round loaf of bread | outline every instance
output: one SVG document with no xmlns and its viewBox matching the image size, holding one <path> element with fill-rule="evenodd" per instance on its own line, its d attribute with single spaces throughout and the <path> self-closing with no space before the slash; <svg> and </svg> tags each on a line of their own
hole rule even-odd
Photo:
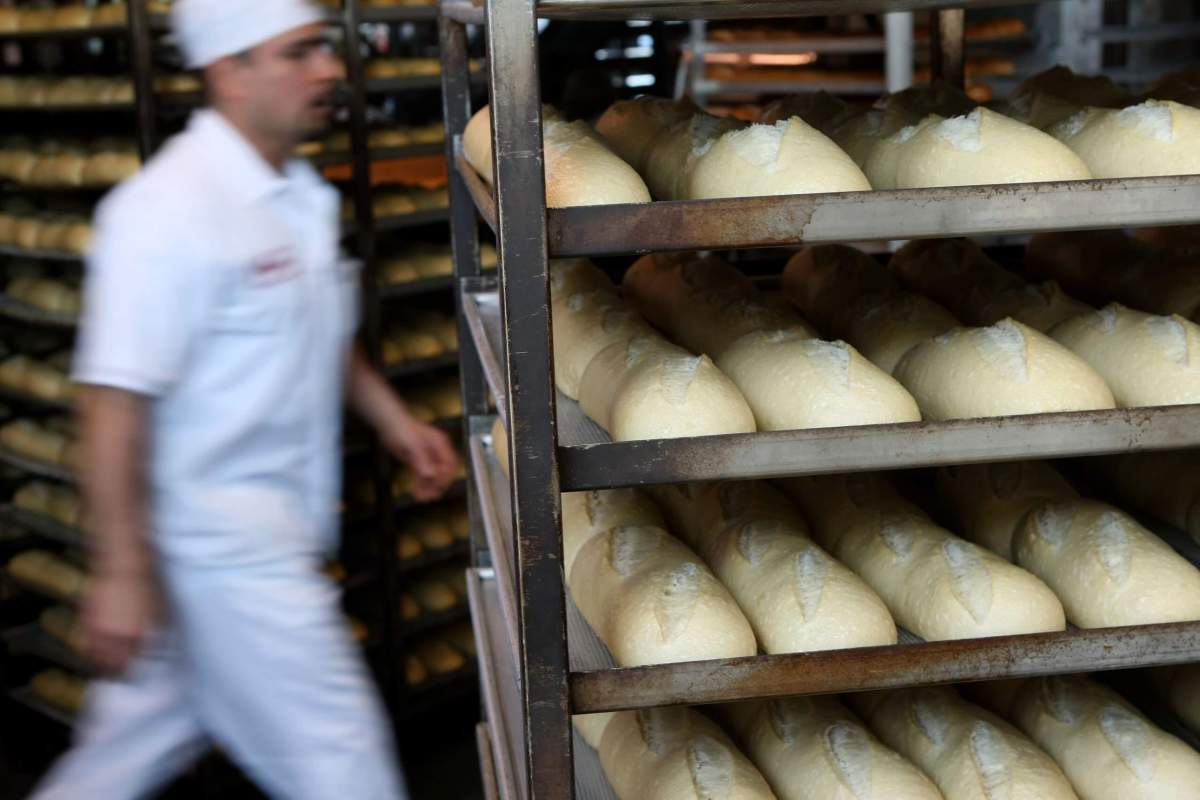
<svg viewBox="0 0 1200 800">
<path fill-rule="evenodd" d="M 786 298 L 797 307 L 804 316 L 829 335 L 839 336 L 841 329 L 848 327 L 847 308 L 864 293 L 887 293 L 898 289 L 899 285 L 895 278 L 875 260 L 858 249 L 844 245 L 803 246 L 788 262 L 782 275 L 782 285 Z"/>
<path fill-rule="evenodd" d="M 866 719 L 884 743 L 912 761 L 934 780 L 945 797 L 955 800 L 1077 800 L 1072 785 L 1050 756 L 1012 726 L 989 712 L 958 697 L 952 689 L 942 687 L 900 690 L 886 694 Z"/>
<path fill-rule="evenodd" d="M 1050 332 L 1054 339 L 1089 363 L 1108 383 L 1119 407 L 1132 407 L 1200 403 L 1200 326 L 1178 315 L 1157 316 L 1130 309 L 1115 303 L 1100 310 L 1066 321 Z"/>
<path fill-rule="evenodd" d="M 916 122 L 902 127 L 886 137 L 881 137 L 871 149 L 863 168 L 864 173 L 875 190 L 896 190 L 898 173 L 902 160 L 910 157 L 909 143 L 920 131 L 929 126 L 944 121 L 942 116 L 931 114 Z"/>
<path fill-rule="evenodd" d="M 649 153 L 669 130 L 678 124 L 690 120 L 700 110 L 688 100 L 675 101 L 649 96 L 641 96 L 634 99 L 618 101 L 609 107 L 596 123 L 596 131 L 616 154 L 640 173 L 645 175 Z"/>
<path fill-rule="evenodd" d="M 1102 378 L 1086 362 L 1046 336 L 1008 318 L 987 328 L 957 328 L 911 349 L 896 366 L 893 374 L 912 394 L 926 419 L 940 420 L 1115 408 L 1114 398 Z"/>
<path fill-rule="evenodd" d="M 770 125 L 754 125 L 746 129 L 728 132 L 718 138 L 707 151 L 698 157 L 688 176 L 684 195 L 690 199 L 806 194 L 813 193 L 867 191 L 872 187 L 862 171 L 847 154 L 828 137 L 797 117 Z"/>
<path fill-rule="evenodd" d="M 936 122 L 921 129 L 905 144 L 896 173 L 896 188 L 911 188 L 1079 180 L 1093 177 L 1087 165 L 1067 147 L 1042 131 L 982 108 L 978 108 L 969 114 Z"/>
<path fill-rule="evenodd" d="M 873 150 L 885 135 L 883 131 L 884 114 L 881 109 L 872 108 L 861 113 L 848 116 L 833 126 L 829 136 L 860 168 L 865 167 Z"/>
<path fill-rule="evenodd" d="M 627 379 L 636 371 L 660 363 L 669 358 L 688 358 L 687 352 L 668 342 L 656 333 L 636 335 L 629 339 L 609 344 L 593 356 L 588 363 L 579 385 L 578 400 L 584 413 L 611 434 L 612 430 L 612 407 L 621 392 Z"/>
<path fill-rule="evenodd" d="M 956 532 L 968 540 L 984 547 L 1008 560 L 1016 560 L 1012 549 L 1014 537 L 1031 511 L 1048 502 L 1077 500 L 1079 495 L 1063 477 L 1045 462 L 1023 461 L 959 465 L 941 468 L 936 473 L 937 493 Z"/>
<path fill-rule="evenodd" d="M 959 326 L 959 322 L 943 307 L 922 296 L 902 291 L 884 293 L 870 293 L 862 295 L 846 307 L 843 337 L 865 357 L 885 372 L 891 374 L 903 356 L 915 346 Z"/>
<path fill-rule="evenodd" d="M 681 706 L 615 713 L 605 728 L 599 749 L 601 764 L 612 788 L 621 800 L 695 800 L 699 798 L 727 798 L 731 800 L 774 800 L 775 796 L 760 773 L 716 724 L 696 711 Z"/>
<path fill-rule="evenodd" d="M 463 130 L 462 139 L 463 155 L 467 161 L 488 184 L 492 183 L 493 175 L 492 145 L 490 127 L 490 107 L 485 105 L 472 116 Z"/>
<path fill-rule="evenodd" d="M 646 526 L 624 526 L 607 530 L 590 538 L 576 553 L 568 582 L 571 594 L 584 617 L 607 646 L 619 666 L 667 663 L 753 655 L 758 650 L 751 626 L 726 589 L 692 551 L 661 528 Z"/>
<path fill-rule="evenodd" d="M 579 549 L 593 536 L 616 527 L 629 526 L 651 526 L 665 529 L 666 523 L 659 509 L 649 497 L 639 490 L 627 488 L 623 489 L 562 493 L 562 522 L 564 557 L 564 573 L 569 575 Z"/>
<path fill-rule="evenodd" d="M 896 380 L 862 357 L 853 347 L 841 341 L 831 342 L 809 338 L 796 330 L 749 333 L 726 349 L 718 365 L 742 391 L 761 430 L 781 430 L 918 421 L 921 417 L 915 401 Z"/>
<path fill-rule="evenodd" d="M 1069 621 L 1080 628 L 1112 627 L 1200 620 L 1200 571 L 1159 538 L 1113 506 L 1093 501 L 1076 500 L 1044 504 L 1027 517 L 1013 547 L 1016 562 L 1046 581 L 1062 601 Z"/>
<path fill-rule="evenodd" d="M 1138 105 L 1118 110 L 1091 108 L 1070 117 L 1051 128 L 1051 133 L 1078 154 L 1096 178 L 1116 178 L 1200 174 L 1200 110 L 1170 101 L 1149 100 Z"/>
<path fill-rule="evenodd" d="M 881 743 L 860 720 L 832 696 L 811 696 L 758 702 L 745 702 L 722 707 L 721 711 L 748 755 L 760 769 L 780 800 L 942 800 L 942 793 L 915 765 Z"/>
<path fill-rule="evenodd" d="M 723 134 L 745 128 L 747 123 L 735 119 L 715 116 L 700 112 L 676 122 L 662 133 L 646 154 L 643 172 L 648 186 L 655 198 L 663 200 L 686 199 L 689 175 L 699 157 L 710 149 Z"/>
<path fill-rule="evenodd" d="M 1102 800 L 1170 800 L 1196 796 L 1200 780 L 1200 753 L 1155 726 L 1130 704 L 1109 688 L 1080 676 L 1055 676 L 1029 680 L 1020 690 L 1012 717 L 1019 727 L 1051 755 L 1063 769 L 1082 798 Z"/>
</svg>

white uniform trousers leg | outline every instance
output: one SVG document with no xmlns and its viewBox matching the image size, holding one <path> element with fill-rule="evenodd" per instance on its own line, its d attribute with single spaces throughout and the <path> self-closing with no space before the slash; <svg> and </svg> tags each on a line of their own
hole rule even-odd
<svg viewBox="0 0 1200 800">
<path fill-rule="evenodd" d="M 167 568 L 167 580 L 178 627 L 186 643 L 197 711 L 209 735 L 271 796 L 288 800 L 327 800 L 344 796 L 362 800 L 398 800 L 406 797 L 390 730 L 381 702 L 341 610 L 338 589 L 312 560 L 296 557 L 240 569 Z"/>
<path fill-rule="evenodd" d="M 32 800 L 78 800 L 82 798 L 117 800 L 147 797 L 182 772 L 187 766 L 211 747 L 188 696 L 188 682 L 181 651 L 168 632 L 154 637 L 121 681 L 97 680 L 90 685 L 85 709 L 76 730 L 76 743 L 70 752 L 60 759 L 32 796 Z"/>
</svg>

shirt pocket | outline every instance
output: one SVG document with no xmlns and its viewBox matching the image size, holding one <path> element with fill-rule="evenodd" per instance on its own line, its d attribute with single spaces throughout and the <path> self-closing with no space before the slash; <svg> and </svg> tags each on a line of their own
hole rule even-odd
<svg viewBox="0 0 1200 800">
<path fill-rule="evenodd" d="M 231 290 L 217 308 L 213 320 L 213 329 L 219 333 L 235 334 L 268 335 L 286 332 L 297 316 L 300 300 L 300 286 L 301 278 L 297 276 L 281 281 L 259 285 L 240 285 Z"/>
</svg>

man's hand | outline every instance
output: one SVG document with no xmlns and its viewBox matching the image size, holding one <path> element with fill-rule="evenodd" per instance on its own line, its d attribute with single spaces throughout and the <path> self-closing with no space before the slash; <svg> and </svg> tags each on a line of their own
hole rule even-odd
<svg viewBox="0 0 1200 800">
<path fill-rule="evenodd" d="M 380 431 L 384 444 L 395 457 L 408 465 L 413 473 L 411 492 L 414 499 L 420 502 L 428 502 L 440 498 L 452 483 L 459 467 L 459 457 L 446 433 L 435 427 L 408 416 L 403 420 L 391 425 L 388 430 Z"/>
<path fill-rule="evenodd" d="M 138 570 L 126 572 L 100 571 L 90 577 L 82 602 L 81 617 L 85 654 L 93 666 L 102 674 L 117 675 L 125 671 L 139 651 L 144 640 L 160 621 L 161 603 L 158 583 L 151 573 Z"/>
</svg>

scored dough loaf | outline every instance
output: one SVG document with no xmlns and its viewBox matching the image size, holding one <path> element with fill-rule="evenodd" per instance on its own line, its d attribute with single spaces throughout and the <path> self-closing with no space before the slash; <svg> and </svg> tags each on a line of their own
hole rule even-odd
<svg viewBox="0 0 1200 800">
<path fill-rule="evenodd" d="M 917 515 L 922 513 L 918 507 L 900 495 L 890 480 L 882 474 L 861 472 L 783 479 L 778 483 L 801 508 L 818 542 L 829 552 L 836 550 L 847 531 L 874 523 L 880 513 L 884 511 Z"/>
<path fill-rule="evenodd" d="M 1095 178 L 1120 178 L 1195 174 L 1200 172 L 1200 109 L 1169 101 L 1149 100 L 1140 104 L 1120 109 L 1088 108 L 1058 123 L 1049 132 L 1070 147 L 1086 164 Z"/>
<path fill-rule="evenodd" d="M 608 147 L 585 122 L 567 123 L 552 108 L 545 106 L 543 116 L 543 141 L 546 201 L 548 207 L 559 207 L 650 202 L 650 194 L 638 173 L 614 153 Z M 490 108 L 484 105 L 471 119 L 463 131 L 464 157 L 484 180 L 490 183 L 493 178 L 493 161 L 490 126 Z"/>
<path fill-rule="evenodd" d="M 900 289 L 896 278 L 870 256 L 855 248 L 845 245 L 804 246 L 789 259 L 782 276 L 783 291 L 788 300 L 827 335 L 842 336 L 846 326 L 847 308 L 858 298 L 867 293 L 888 293 Z"/>
<path fill-rule="evenodd" d="M 807 338 L 804 334 L 789 330 L 748 333 L 725 351 L 717 365 L 742 391 L 761 430 L 781 430 L 919 421 L 921 417 L 916 401 L 895 379 L 864 358 L 848 343 Z"/>
<path fill-rule="evenodd" d="M 863 713 L 868 723 L 883 742 L 913 762 L 935 781 L 947 800 L 1075 800 L 1077 796 L 1066 776 L 1050 756 L 1014 727 L 984 709 L 963 700 L 949 687 L 896 690 L 881 697 L 859 699 L 858 695 L 851 696 L 851 703 Z"/>
<path fill-rule="evenodd" d="M 637 336 L 650 336 L 655 335 L 650 327 L 611 290 L 598 289 L 585 293 L 558 297 L 552 302 L 553 336 L 556 386 L 569 398 L 578 399 L 580 395 L 582 378 L 593 358 L 609 345 L 627 342 Z"/>
<path fill-rule="evenodd" d="M 1136 510 L 1188 532 L 1195 541 L 1200 541 L 1200 454 L 1193 450 L 1134 453 L 1088 459 L 1081 462 L 1092 478 L 1097 479 L 1123 503 Z"/>
<path fill-rule="evenodd" d="M 973 324 L 990 325 L 1008 316 L 1044 334 L 1059 324 L 1093 311 L 1092 307 L 1069 296 L 1053 280 L 1038 284 L 1027 284 L 1019 288 L 1002 289 L 985 295 L 981 291 L 973 300 L 973 311 L 967 321 Z"/>
<path fill-rule="evenodd" d="M 607 274 L 587 258 L 571 258 L 569 259 L 551 259 L 548 263 L 550 290 L 552 300 L 602 289 L 616 293 L 616 287 Z"/>
<path fill-rule="evenodd" d="M 1200 326 L 1178 315 L 1157 316 L 1138 311 L 1113 303 L 1100 310 L 1066 321 L 1050 332 L 1051 337 L 1088 362 L 1105 380 L 1111 389 L 1118 407 L 1133 407 L 1200 403 Z"/>
<path fill-rule="evenodd" d="M 966 238 L 936 240 L 918 240 L 910 241 L 894 253 L 887 266 L 909 289 L 931 298 L 946 307 L 969 324 L 976 324 L 969 318 L 976 310 L 970 301 L 977 293 L 989 297 L 1006 290 L 1022 289 L 1025 283 L 1019 276 L 1006 270 L 986 255 L 978 245 Z"/>
<path fill-rule="evenodd" d="M 858 483 L 856 495 L 821 492 L 821 487 L 837 481 L 801 478 L 787 482 L 810 520 L 820 520 L 831 527 L 822 538 L 835 558 L 853 569 L 884 601 L 900 626 L 928 641 L 1064 630 L 1066 621 L 1061 603 L 1040 579 L 989 552 L 935 525 L 924 513 L 896 502 L 893 494 L 870 484 Z M 853 512 L 845 516 L 836 514 L 850 504 Z"/>
<path fill-rule="evenodd" d="M 1070 779 L 1082 800 L 1195 800 L 1200 797 L 1200 754 L 1148 721 L 1138 710 L 1110 689 L 1081 676 L 1055 676 L 1028 680 L 1019 688 L 1011 719 L 1054 758 Z"/>
<path fill-rule="evenodd" d="M 797 117 L 769 125 L 757 125 L 724 133 L 704 152 L 696 158 L 694 166 L 686 175 L 685 198 L 692 199 L 841 192 L 870 191 L 871 184 L 856 163 L 827 136 Z"/>
<path fill-rule="evenodd" d="M 613 789 L 622 800 L 776 800 L 766 780 L 716 724 L 698 712 L 688 708 L 673 707 L 615 713 L 605 728 L 599 749 L 601 765 Z"/>
<path fill-rule="evenodd" d="M 599 750 L 604 731 L 616 712 L 607 712 L 605 713 L 582 714 L 572 715 L 572 722 L 575 728 L 586 743 L 594 749 Z"/>
<path fill-rule="evenodd" d="M 722 707 L 721 713 L 745 751 L 762 772 L 780 800 L 942 800 L 942 795 L 930 779 L 908 760 L 882 744 L 860 720 L 834 697 L 825 695 L 756 702 L 745 702 Z"/>
<path fill-rule="evenodd" d="M 1093 177 L 1084 161 L 1067 147 L 1042 131 L 983 108 L 978 108 L 966 115 L 937 121 L 920 128 L 903 146 L 897 156 L 895 188 L 902 189 L 949 186 L 1081 180 Z"/>
<path fill-rule="evenodd" d="M 646 167 L 649 154 L 671 128 L 692 118 L 700 110 L 689 100 L 674 101 L 650 96 L 640 96 L 631 100 L 618 101 L 609 107 L 596 123 L 596 131 L 620 157 L 642 174 L 646 174 Z"/>
<path fill-rule="evenodd" d="M 1015 562 L 1042 578 L 1062 601 L 1068 620 L 1081 629 L 1200 620 L 1200 571 L 1164 542 L 1127 515 L 1106 503 L 1084 500 L 1045 503 L 1029 514 L 1013 545 Z"/>
<path fill-rule="evenodd" d="M 939 115 L 932 114 L 900 129 L 886 136 L 881 136 L 871 149 L 863 166 L 864 172 L 873 187 L 878 190 L 892 190 L 898 188 L 897 184 L 899 168 L 904 159 L 911 157 L 910 143 L 915 136 L 929 126 L 945 120 Z"/>
<path fill-rule="evenodd" d="M 1015 560 L 1012 548 L 1014 537 L 1028 514 L 1035 508 L 1047 502 L 1076 500 L 1080 496 L 1061 475 L 1046 463 L 1035 461 L 959 465 L 940 468 L 936 474 L 936 490 L 954 530 L 968 540 L 987 548 L 1005 559 Z"/>
<path fill-rule="evenodd" d="M 842 336 L 865 357 L 885 372 L 891 374 L 904 355 L 919 344 L 959 326 L 959 322 L 950 312 L 931 300 L 909 292 L 896 291 L 888 293 L 870 293 L 861 296 L 848 306 L 847 324 Z"/>
<path fill-rule="evenodd" d="M 659 200 L 672 200 L 687 199 L 688 181 L 700 154 L 707 152 L 718 138 L 728 132 L 746 128 L 746 123 L 732 118 L 718 117 L 703 112 L 699 112 L 687 118 L 679 121 L 666 130 L 646 154 L 642 172 L 653 195 Z"/>
<path fill-rule="evenodd" d="M 895 625 L 884 603 L 860 578 L 813 543 L 795 508 L 776 490 L 762 482 L 721 483 L 684 487 L 689 491 L 679 491 L 674 487 L 655 490 L 655 497 L 662 496 L 676 523 L 674 528 L 707 562 L 745 612 L 764 651 L 770 654 L 893 644 L 898 640 Z"/>
<path fill-rule="evenodd" d="M 893 374 L 914 396 L 925 418 L 938 420 L 1115 408 L 1113 395 L 1101 377 L 1083 360 L 1043 334 L 1009 318 L 989 327 L 956 329 L 914 347 L 899 362 Z"/>
<path fill-rule="evenodd" d="M 628 488 L 611 490 L 597 490 L 563 493 L 561 497 L 563 541 L 564 553 L 564 574 L 569 576 L 579 549 L 594 536 L 616 527 L 629 526 L 649 526 L 666 528 L 666 522 L 655 503 L 644 493 L 636 489 Z"/>
<path fill-rule="evenodd" d="M 618 666 L 630 666 L 755 655 L 756 643 L 751 626 L 726 589 L 692 551 L 661 528 L 649 526 L 621 526 L 593 535 L 576 553 L 567 582 L 579 610 L 611 652 Z"/>
</svg>

